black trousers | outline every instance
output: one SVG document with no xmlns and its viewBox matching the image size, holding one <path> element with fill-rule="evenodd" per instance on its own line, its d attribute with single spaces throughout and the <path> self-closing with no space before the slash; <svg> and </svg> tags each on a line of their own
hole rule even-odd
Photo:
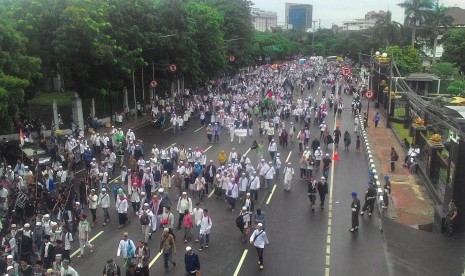
<svg viewBox="0 0 465 276">
<path fill-rule="evenodd" d="M 320 206 L 324 206 L 326 194 L 320 194 Z"/>
<path fill-rule="evenodd" d="M 180 213 L 179 216 L 178 224 L 177 229 L 181 229 L 181 225 L 185 215 L 184 213 Z"/>
<path fill-rule="evenodd" d="M 359 216 L 357 211 L 352 211 L 352 228 L 358 227 L 359 225 Z"/>
<path fill-rule="evenodd" d="M 127 214 L 125 213 L 118 213 L 119 224 L 122 225 L 124 225 L 127 221 Z"/>
<path fill-rule="evenodd" d="M 263 261 L 263 254 L 264 248 L 255 247 L 257 251 L 260 264 L 262 265 L 264 264 Z"/>
<path fill-rule="evenodd" d="M 368 199 L 370 200 L 366 200 L 362 209 L 362 211 L 364 211 L 368 209 L 369 207 L 369 212 L 372 213 L 374 209 L 375 200 L 373 199 Z"/>
<path fill-rule="evenodd" d="M 96 222 L 97 218 L 96 213 L 96 209 L 90 209 L 90 210 L 92 217 L 92 222 Z"/>
<path fill-rule="evenodd" d="M 391 172 L 394 172 L 395 170 L 395 163 L 396 162 L 392 161 L 390 163 Z"/>
</svg>

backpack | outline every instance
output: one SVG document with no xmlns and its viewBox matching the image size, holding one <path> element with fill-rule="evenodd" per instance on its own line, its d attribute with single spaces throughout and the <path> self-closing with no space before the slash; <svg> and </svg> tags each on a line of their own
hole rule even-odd
<svg viewBox="0 0 465 276">
<path fill-rule="evenodd" d="M 243 229 L 245 224 L 244 220 L 243 215 L 239 215 L 236 219 L 236 225 L 239 229 Z"/>
<path fill-rule="evenodd" d="M 150 223 L 150 219 L 147 213 L 144 211 L 140 218 L 140 221 L 142 225 L 148 225 Z"/>
</svg>

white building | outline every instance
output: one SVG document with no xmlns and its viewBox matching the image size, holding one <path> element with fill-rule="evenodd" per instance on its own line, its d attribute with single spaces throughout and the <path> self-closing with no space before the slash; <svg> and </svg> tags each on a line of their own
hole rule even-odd
<svg viewBox="0 0 465 276">
<path fill-rule="evenodd" d="M 356 19 L 352 20 L 345 21 L 344 20 L 342 29 L 345 30 L 352 31 L 365 30 L 375 26 L 376 20 L 370 19 Z"/>
<path fill-rule="evenodd" d="M 262 32 L 268 31 L 272 31 L 272 29 L 277 27 L 277 13 L 275 12 L 271 12 L 263 11 L 259 9 L 255 8 L 251 8 L 251 14 L 254 27 L 255 30 Z"/>
</svg>

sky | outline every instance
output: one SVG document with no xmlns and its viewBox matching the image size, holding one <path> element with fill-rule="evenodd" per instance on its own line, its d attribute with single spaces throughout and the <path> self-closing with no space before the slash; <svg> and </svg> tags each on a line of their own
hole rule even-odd
<svg viewBox="0 0 465 276">
<path fill-rule="evenodd" d="M 393 15 L 393 20 L 398 22 L 403 23 L 403 9 L 396 4 L 403 2 L 403 0 L 294 0 L 250 0 L 255 4 L 253 7 L 266 11 L 277 12 L 278 18 L 278 25 L 284 25 L 285 19 L 285 3 L 287 2 L 303 4 L 313 4 L 313 20 L 321 20 L 321 28 L 330 28 L 333 23 L 341 26 L 343 21 L 347 20 L 351 20 L 359 18 L 364 18 L 364 16 L 368 11 L 390 10 Z M 451 7 L 456 6 L 465 9 L 465 0 L 439 0 L 439 3 Z M 318 27 L 318 23 L 316 23 L 316 27 Z"/>
</svg>

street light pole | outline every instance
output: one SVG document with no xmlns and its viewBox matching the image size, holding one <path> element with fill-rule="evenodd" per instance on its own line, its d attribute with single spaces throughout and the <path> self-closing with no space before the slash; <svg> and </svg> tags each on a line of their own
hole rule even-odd
<svg viewBox="0 0 465 276">
<path fill-rule="evenodd" d="M 134 108 L 135 114 L 135 121 L 136 123 L 138 122 L 137 105 L 136 96 L 136 92 L 135 75 L 135 69 L 133 69 L 132 71 L 132 75 L 133 91 Z"/>
<path fill-rule="evenodd" d="M 389 79 L 388 104 L 388 108 L 386 122 L 386 126 L 387 128 L 391 128 L 390 118 L 391 114 L 391 110 L 392 94 L 392 81 L 393 73 L 392 69 L 393 57 L 391 52 L 390 62 L 390 66 L 389 72 L 390 70 L 389 77 L 390 81 Z M 392 115 L 394 115 L 393 113 Z"/>
</svg>

